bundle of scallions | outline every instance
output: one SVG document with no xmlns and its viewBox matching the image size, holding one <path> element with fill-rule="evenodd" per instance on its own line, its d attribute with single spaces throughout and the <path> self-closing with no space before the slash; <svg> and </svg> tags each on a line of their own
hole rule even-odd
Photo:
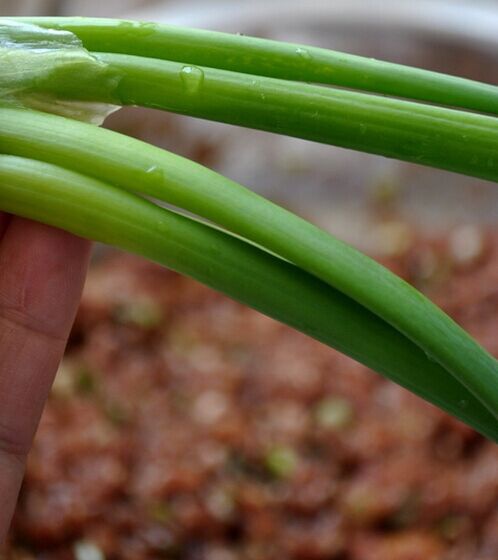
<svg viewBox="0 0 498 560">
<path fill-rule="evenodd" d="M 196 279 L 351 356 L 460 419 L 488 437 L 498 442 L 498 361 L 422 294 L 374 261 L 310 223 L 211 170 L 176 155 L 92 124 L 114 106 L 139 105 L 269 131 L 385 156 L 495 181 L 498 173 L 498 87 L 469 80 L 327 50 L 252 38 L 148 23 L 82 18 L 0 19 L 0 210 L 30 218 L 139 254 Z M 169 203 L 171 211 L 151 202 L 151 198 Z"/>
</svg>

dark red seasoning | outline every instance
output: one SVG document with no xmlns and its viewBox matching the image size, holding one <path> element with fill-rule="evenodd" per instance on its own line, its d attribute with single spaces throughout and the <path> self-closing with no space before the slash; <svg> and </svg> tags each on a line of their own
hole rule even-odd
<svg viewBox="0 0 498 560">
<path fill-rule="evenodd" d="M 6 558 L 56 560 L 148 559 L 223 560 L 493 560 L 498 558 L 498 446 L 404 390 L 336 352 L 190 280 L 131 256 L 114 255 L 93 266 L 70 344 L 40 426 L 31 456 Z M 462 230 L 448 241 L 416 241 L 386 264 L 422 289 L 498 357 L 498 235 Z"/>
</svg>

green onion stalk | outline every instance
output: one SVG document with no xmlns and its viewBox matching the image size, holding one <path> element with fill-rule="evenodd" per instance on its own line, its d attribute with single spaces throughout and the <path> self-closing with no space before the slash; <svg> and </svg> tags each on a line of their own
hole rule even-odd
<svg viewBox="0 0 498 560">
<path fill-rule="evenodd" d="M 0 209 L 35 219 L 144 256 L 198 280 L 345 353 L 400 384 L 475 428 L 491 439 L 498 441 L 498 362 L 448 316 L 415 289 L 376 262 L 303 219 L 205 167 L 142 142 L 77 120 L 94 120 L 114 106 L 139 105 L 302 138 L 431 166 L 493 181 L 498 177 L 498 87 L 486 84 L 326 50 L 238 36 L 152 24 L 78 18 L 35 18 L 6 22 L 0 39 L 13 71 L 0 79 L 0 154 Z M 175 210 L 165 210 L 143 196 L 167 202 Z"/>
</svg>

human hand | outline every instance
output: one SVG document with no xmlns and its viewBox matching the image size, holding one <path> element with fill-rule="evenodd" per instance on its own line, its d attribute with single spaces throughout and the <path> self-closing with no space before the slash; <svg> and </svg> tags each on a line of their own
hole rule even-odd
<svg viewBox="0 0 498 560">
<path fill-rule="evenodd" d="M 65 232 L 16 217 L 10 217 L 0 212 L 0 545 L 5 539 L 17 499 L 24 472 L 26 458 L 57 368 L 63 354 L 79 301 L 90 252 L 90 243 Z"/>
</svg>

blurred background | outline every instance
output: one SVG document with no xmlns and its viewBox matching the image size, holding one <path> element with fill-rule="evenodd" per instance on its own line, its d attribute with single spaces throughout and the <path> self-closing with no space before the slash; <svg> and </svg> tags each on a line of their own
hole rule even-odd
<svg viewBox="0 0 498 560">
<path fill-rule="evenodd" d="M 371 560 L 495 560 L 498 556 L 498 448 L 454 420 L 345 357 L 190 281 L 133 257 L 102 250 L 94 260 L 73 334 L 35 443 L 6 558 L 100 560 L 106 558 L 176 558 L 216 560 L 314 559 Z M 129 107 L 109 117 L 106 126 L 193 159 L 236 180 L 300 214 L 379 259 L 430 296 L 498 356 L 498 192 L 495 184 L 387 159 L 265 133 Z M 155 2 L 143 0 L 1 0 L 2 15 L 76 15 L 131 18 L 225 31 L 316 45 L 498 84 L 498 3 L 494 0 L 455 1 L 327 0 L 186 0 Z"/>
</svg>

